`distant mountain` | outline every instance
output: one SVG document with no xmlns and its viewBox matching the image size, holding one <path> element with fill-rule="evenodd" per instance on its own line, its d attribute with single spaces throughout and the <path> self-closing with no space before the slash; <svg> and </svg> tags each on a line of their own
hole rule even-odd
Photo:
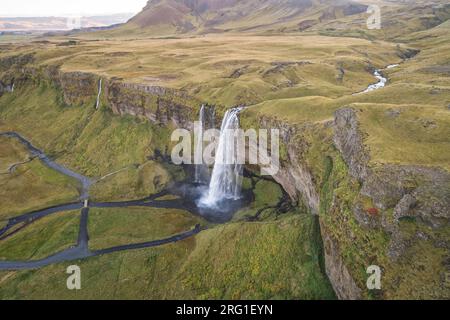
<svg viewBox="0 0 450 320">
<path fill-rule="evenodd" d="M 108 34 L 112 36 L 168 36 L 184 34 L 199 34 L 229 32 L 283 33 L 313 32 L 333 36 L 347 36 L 369 38 L 392 39 L 411 32 L 430 29 L 448 20 L 450 16 L 450 4 L 445 0 L 150 0 L 142 11 L 134 17 L 125 25 L 117 28 L 117 32 Z M 371 4 L 379 6 L 381 16 L 381 30 L 369 30 L 366 25 L 370 14 L 366 11 Z"/>
<path fill-rule="evenodd" d="M 68 24 L 68 17 L 0 17 L 0 31 L 5 32 L 26 32 L 53 31 L 70 30 L 77 26 L 76 21 L 72 19 Z M 81 28 L 88 28 L 103 27 L 127 22 L 133 15 L 133 13 L 120 13 L 120 14 L 97 16 L 80 17 L 80 24 Z"/>
<path fill-rule="evenodd" d="M 348 0 L 151 0 L 143 10 L 128 23 L 127 25 L 152 30 L 156 33 L 185 33 L 194 31 L 199 32 L 218 32 L 234 30 L 238 31 L 271 29 L 275 28 L 290 27 L 299 29 L 307 27 L 317 22 L 366 12 L 367 5 Z M 310 15 L 315 18 L 305 22 L 303 18 Z"/>
</svg>

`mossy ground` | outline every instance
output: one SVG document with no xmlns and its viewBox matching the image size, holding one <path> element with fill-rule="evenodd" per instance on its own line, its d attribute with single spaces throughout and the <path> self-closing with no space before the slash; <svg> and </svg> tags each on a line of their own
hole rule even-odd
<svg viewBox="0 0 450 320">
<path fill-rule="evenodd" d="M 52 255 L 77 244 L 80 215 L 80 211 L 69 211 L 71 212 L 60 213 L 43 218 L 39 220 L 17 233 L 6 239 L 1 241 L 0 246 L 0 261 L 19 261 L 38 260 Z"/>
<path fill-rule="evenodd" d="M 134 165 L 126 167 L 118 172 L 104 178 L 96 182 L 91 188 L 91 198 L 95 201 L 107 201 L 134 200 L 144 198 L 162 191 L 172 180 L 172 176 L 162 165 L 155 162 L 150 161 L 141 165 Z"/>
<path fill-rule="evenodd" d="M 126 208 L 124 209 L 90 209 L 88 230 L 89 228 L 90 241 L 89 245 L 91 250 L 97 250 L 134 243 L 142 243 L 167 238 L 177 234 L 191 230 L 198 224 L 205 224 L 205 221 L 185 211 L 172 209 L 138 208 Z"/>
<path fill-rule="evenodd" d="M 272 218 L 276 217 L 276 209 L 283 197 L 283 192 L 280 186 L 274 182 L 255 178 L 246 178 L 243 185 L 244 189 L 252 190 L 255 197 L 254 201 L 247 207 L 237 212 L 233 218 L 233 220 L 257 219 L 266 219 L 272 216 Z"/>
<path fill-rule="evenodd" d="M 233 223 L 210 229 L 191 239 L 157 248 L 114 254 L 77 262 L 82 271 L 82 291 L 69 291 L 66 287 L 66 269 L 69 264 L 60 264 L 33 271 L 9 272 L 0 272 L 0 298 L 5 299 L 177 299 L 322 299 L 333 299 L 334 295 L 327 280 L 320 271 L 317 250 L 311 240 L 313 218 L 306 215 L 292 215 L 273 222 L 249 223 Z"/>
<path fill-rule="evenodd" d="M 0 177 L 0 186 L 2 191 L 0 193 L 0 220 L 5 221 L 10 218 L 22 213 L 62 203 L 76 201 L 79 196 L 78 190 L 79 186 L 76 181 L 52 170 L 47 167 L 38 159 L 22 164 L 15 169 L 12 173 L 8 173 L 8 169 L 11 165 L 29 160 L 29 156 L 26 149 L 14 139 L 2 137 L 0 141 L 0 154 L 2 158 L 1 166 L 3 171 Z"/>
<path fill-rule="evenodd" d="M 57 162 L 98 182 L 92 186 L 92 197 L 97 200 L 114 200 L 134 199 L 147 196 L 160 190 L 175 176 L 179 175 L 176 169 L 149 161 L 156 149 L 164 150 L 170 137 L 168 129 L 151 125 L 148 122 L 131 117 L 116 117 L 107 108 L 96 111 L 91 106 L 66 106 L 62 104 L 57 90 L 45 83 L 38 85 L 30 85 L 0 99 L 0 131 L 17 131 Z M 14 197 L 26 196 L 32 199 L 42 193 L 51 198 L 52 191 L 59 195 L 53 200 L 42 201 L 44 196 L 40 196 L 41 201 L 23 208 L 40 208 L 53 204 L 76 200 L 75 191 L 70 190 L 70 181 L 64 180 L 62 176 L 40 165 L 38 159 L 18 168 L 13 179 L 3 174 L 0 179 L 8 179 L 5 183 L 16 184 L 21 188 L 27 188 L 26 193 L 14 188 Z M 24 182 L 29 175 L 28 180 L 33 180 L 33 173 L 30 167 L 39 172 L 45 171 L 46 177 L 34 178 L 34 180 L 41 179 L 44 186 L 32 181 Z M 1 151 L 2 157 L 13 157 L 10 146 Z M 23 161 L 25 155 L 16 155 L 17 160 Z M 7 170 L 9 160 L 5 158 L 5 164 L 3 170 Z M 51 190 L 43 182 L 57 187 Z M 33 183 L 45 189 L 33 188 Z M 9 208 L 17 208 L 22 200 L 16 204 Z M 5 199 L 10 197 L 5 193 Z"/>
</svg>

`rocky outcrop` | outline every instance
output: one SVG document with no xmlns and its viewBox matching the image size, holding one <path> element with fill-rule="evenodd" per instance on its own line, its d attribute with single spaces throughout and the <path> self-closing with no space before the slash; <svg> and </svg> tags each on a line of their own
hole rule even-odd
<svg viewBox="0 0 450 320">
<path fill-rule="evenodd" d="M 21 55 L 16 55 L 5 57 L 0 59 L 0 72 L 1 72 L 13 69 L 18 69 L 22 68 L 26 65 L 32 63 L 34 60 L 34 54 L 23 54 Z"/>
<path fill-rule="evenodd" d="M 34 61 L 34 54 L 27 54 L 23 55 L 17 55 L 6 57 L 0 59 L 0 97 L 5 93 L 12 92 L 26 80 L 25 71 L 28 65 Z"/>
<path fill-rule="evenodd" d="M 341 254 L 339 247 L 339 242 L 327 230 L 325 226 L 321 223 L 322 236 L 324 247 L 324 253 L 326 272 L 329 279 L 338 298 L 342 300 L 358 300 L 362 298 L 362 292 L 354 280 L 343 260 Z"/>
<path fill-rule="evenodd" d="M 294 202 L 303 201 L 314 215 L 319 213 L 319 197 L 313 177 L 310 170 L 302 158 L 307 148 L 301 139 L 297 139 L 297 134 L 306 128 L 292 126 L 285 123 L 264 117 L 260 118 L 260 126 L 263 128 L 275 128 L 279 129 L 281 142 L 284 146 L 287 152 L 286 159 L 281 159 L 280 168 L 277 174 L 273 176 L 274 180 L 279 183 Z"/>
<path fill-rule="evenodd" d="M 79 105 L 91 102 L 92 98 L 97 94 L 97 89 L 98 77 L 93 74 L 81 72 L 61 72 L 57 81 L 59 85 L 62 90 L 65 102 L 70 105 Z"/>
<path fill-rule="evenodd" d="M 273 177 L 277 183 L 279 183 L 290 196 L 295 201 L 303 200 L 313 214 L 317 215 L 319 212 L 319 196 L 310 171 L 305 164 L 298 160 L 298 151 L 295 146 L 291 145 L 288 148 L 288 156 L 289 160 L 282 165 L 278 173 Z"/>
<path fill-rule="evenodd" d="M 405 166 L 385 165 L 375 169 L 373 174 L 366 179 L 360 193 L 371 198 L 375 206 L 383 211 L 390 209 L 394 209 L 394 220 L 397 221 L 405 217 L 410 217 L 414 216 L 431 227 L 436 228 L 443 226 L 450 217 L 450 181 L 450 175 L 444 170 L 436 168 L 428 168 L 417 166 Z"/>
<path fill-rule="evenodd" d="M 198 109 L 199 103 L 193 99 L 188 97 L 185 93 L 170 89 L 160 87 L 136 85 L 137 84 L 128 84 L 113 80 L 106 83 L 106 93 L 108 102 L 115 114 L 136 116 L 144 118 L 154 123 L 165 125 L 171 124 L 176 127 L 181 128 L 192 129 L 194 116 L 196 106 Z"/>
<path fill-rule="evenodd" d="M 400 223 L 402 219 L 413 219 L 416 223 L 425 225 L 434 230 L 438 230 L 447 226 L 450 218 L 450 175 L 447 171 L 436 168 L 427 168 L 416 166 L 403 166 L 385 165 L 375 169 L 373 174 L 366 179 L 361 190 L 361 194 L 372 199 L 374 206 L 381 212 L 381 219 L 372 219 L 371 223 L 366 224 L 358 218 L 357 220 L 363 227 L 374 228 L 381 228 L 391 236 L 388 256 L 394 261 L 403 256 L 411 241 L 417 234 L 406 235 L 400 231 Z M 388 213 L 392 210 L 392 216 Z"/>
<path fill-rule="evenodd" d="M 114 113 L 118 115 L 129 115 L 144 118 L 155 124 L 167 125 L 171 122 L 175 127 L 186 128 L 192 128 L 192 117 L 193 106 L 199 106 L 198 102 L 188 96 L 182 91 L 156 86 L 147 86 L 138 84 L 128 83 L 119 80 L 111 79 L 106 79 L 103 83 L 104 91 L 106 102 L 111 108 Z M 93 74 L 81 72 L 62 72 L 57 69 L 48 68 L 46 72 L 48 76 L 52 81 L 62 92 L 65 103 L 69 105 L 95 105 L 98 93 L 99 76 Z"/>
<path fill-rule="evenodd" d="M 444 169 L 407 165 L 380 164 L 369 168 L 369 154 L 363 142 L 363 136 L 360 131 L 356 111 L 350 108 L 344 108 L 336 112 L 334 142 L 345 162 L 351 175 L 360 182 L 361 188 L 353 206 L 354 217 L 361 228 L 382 230 L 389 235 L 390 241 L 387 254 L 392 263 L 396 263 L 399 259 L 405 255 L 409 247 L 419 240 L 434 242 L 437 249 L 443 242 L 439 235 L 449 224 L 450 216 L 450 174 Z M 406 232 L 401 230 L 401 223 L 402 219 L 410 219 L 417 227 L 412 231 Z M 330 279 L 334 285 L 347 276 L 344 269 L 340 275 L 330 271 Z M 420 224 L 427 227 L 427 234 L 421 231 Z M 352 291 L 351 283 L 348 290 Z M 444 245 L 448 247 L 448 243 Z"/>
<path fill-rule="evenodd" d="M 397 46 L 397 56 L 401 58 L 403 60 L 411 59 L 413 58 L 420 53 L 420 50 L 409 48 L 403 48 L 399 46 Z"/>
<path fill-rule="evenodd" d="M 5 93 L 9 92 L 13 92 L 14 88 L 14 83 L 10 84 L 6 84 L 1 81 L 0 82 L 0 96 L 1 96 Z"/>
<path fill-rule="evenodd" d="M 350 108 L 344 108 L 339 110 L 335 113 L 334 134 L 334 143 L 341 153 L 345 161 L 348 165 L 351 175 L 360 181 L 364 181 L 369 174 L 368 162 L 370 158 L 367 151 L 364 146 L 362 134 L 359 131 L 359 126 L 355 111 Z"/>
<path fill-rule="evenodd" d="M 37 85 L 43 82 L 49 83 L 61 91 L 64 103 L 68 105 L 82 105 L 94 102 L 97 94 L 97 90 L 98 76 L 90 73 L 82 72 L 64 72 L 60 70 L 58 66 L 51 66 L 37 67 L 29 64 L 23 65 L 31 58 L 7 59 L 11 63 L 16 62 L 17 64 L 13 65 L 6 71 L 1 74 L 1 80 L 3 83 L 9 83 L 11 88 L 13 83 L 16 88 L 25 86 L 29 84 Z"/>
</svg>

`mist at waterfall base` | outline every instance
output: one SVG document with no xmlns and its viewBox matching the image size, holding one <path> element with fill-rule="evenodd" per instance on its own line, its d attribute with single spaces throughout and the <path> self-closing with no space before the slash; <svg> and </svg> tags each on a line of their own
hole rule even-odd
<svg viewBox="0 0 450 320">
<path fill-rule="evenodd" d="M 178 183 L 170 190 L 172 194 L 179 196 L 179 200 L 175 200 L 179 203 L 179 208 L 199 215 L 209 221 L 215 223 L 224 223 L 229 221 L 233 218 L 234 214 L 243 208 L 251 204 L 254 199 L 254 196 L 252 190 L 242 190 L 240 198 L 236 200 L 232 199 L 221 199 L 212 206 L 202 205 L 201 203 L 204 198 L 209 192 L 209 185 L 192 183 Z M 169 200 L 173 203 L 175 201 Z"/>
</svg>

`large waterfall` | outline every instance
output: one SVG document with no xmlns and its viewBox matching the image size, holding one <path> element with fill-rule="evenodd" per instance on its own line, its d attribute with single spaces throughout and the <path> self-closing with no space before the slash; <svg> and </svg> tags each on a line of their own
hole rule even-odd
<svg viewBox="0 0 450 320">
<path fill-rule="evenodd" d="M 242 176 L 243 166 L 238 160 L 238 145 L 236 141 L 235 129 L 239 129 L 239 118 L 240 108 L 235 108 L 228 111 L 225 115 L 222 123 L 219 143 L 217 148 L 214 168 L 213 170 L 209 189 L 200 201 L 200 205 L 211 207 L 215 207 L 220 201 L 227 200 L 238 200 L 241 195 Z"/>
</svg>

